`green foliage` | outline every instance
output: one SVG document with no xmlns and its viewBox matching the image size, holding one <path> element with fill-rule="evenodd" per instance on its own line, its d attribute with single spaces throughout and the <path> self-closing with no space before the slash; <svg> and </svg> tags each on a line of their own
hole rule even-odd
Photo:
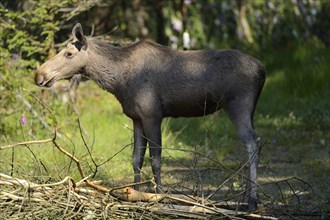
<svg viewBox="0 0 330 220">
<path fill-rule="evenodd" d="M 59 2 L 55 1 L 43 1 L 34 1 L 24 2 L 22 8 L 27 7 L 29 10 L 10 10 L 0 3 L 0 52 L 1 56 L 0 61 L 0 78 L 1 82 L 0 87 L 1 92 L 0 97 L 0 133 L 9 136 L 15 134 L 16 123 L 11 123 L 7 119 L 14 115 L 18 113 L 17 109 L 21 109 L 22 104 L 17 99 L 17 95 L 21 95 L 22 87 L 31 91 L 36 92 L 32 86 L 34 72 L 37 66 L 40 65 L 40 61 L 48 57 L 49 55 L 54 54 L 54 38 L 55 34 L 59 29 L 60 19 L 64 15 L 59 13 L 59 8 L 70 5 L 77 1 L 63 1 Z M 27 96 L 28 101 L 31 101 L 31 97 Z M 16 120 L 20 117 L 16 115 Z"/>
</svg>

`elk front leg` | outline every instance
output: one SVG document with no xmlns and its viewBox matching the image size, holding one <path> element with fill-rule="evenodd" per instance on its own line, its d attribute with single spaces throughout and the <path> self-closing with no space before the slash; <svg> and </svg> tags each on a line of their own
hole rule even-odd
<svg viewBox="0 0 330 220">
<path fill-rule="evenodd" d="M 134 177 L 134 183 L 140 182 L 141 177 L 140 174 L 141 169 L 143 164 L 146 148 L 147 141 L 144 134 L 142 122 L 139 120 L 133 120 L 134 141 L 133 161 Z M 136 186 L 135 189 L 138 190 L 138 186 Z"/>
<path fill-rule="evenodd" d="M 155 182 L 157 186 L 156 191 L 159 192 L 159 188 L 157 187 L 161 185 L 161 175 L 160 177 L 161 169 L 161 154 L 162 150 L 161 145 L 161 119 L 157 119 L 153 118 L 152 119 L 148 119 L 143 121 L 143 124 L 144 132 L 148 141 L 149 145 L 150 156 L 152 171 L 154 176 Z"/>
</svg>

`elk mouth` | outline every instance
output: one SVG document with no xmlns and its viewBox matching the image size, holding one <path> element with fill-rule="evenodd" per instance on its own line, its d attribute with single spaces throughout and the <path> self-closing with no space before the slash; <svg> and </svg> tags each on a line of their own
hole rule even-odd
<svg viewBox="0 0 330 220">
<path fill-rule="evenodd" d="M 45 83 L 44 86 L 49 88 L 50 87 L 55 83 L 55 77 L 52 78 Z"/>
<path fill-rule="evenodd" d="M 40 73 L 38 69 L 37 72 L 37 74 L 35 76 L 35 84 L 39 86 L 40 87 L 50 87 L 54 84 L 56 80 L 55 81 L 55 76 L 54 76 L 49 79 L 46 78 L 44 74 Z"/>
<path fill-rule="evenodd" d="M 48 88 L 54 85 L 55 82 L 61 79 L 69 80 L 74 77 L 72 76 L 71 76 L 64 78 L 59 78 L 55 76 L 53 76 L 49 79 L 45 78 L 44 75 L 40 74 L 36 74 L 35 79 L 35 84 L 39 86 L 40 87 L 48 87 Z"/>
</svg>

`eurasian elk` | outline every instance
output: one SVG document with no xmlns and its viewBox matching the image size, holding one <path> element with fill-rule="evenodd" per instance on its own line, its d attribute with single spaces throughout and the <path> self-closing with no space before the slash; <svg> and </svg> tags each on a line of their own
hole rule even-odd
<svg viewBox="0 0 330 220">
<path fill-rule="evenodd" d="M 249 210 L 255 210 L 257 205 L 257 170 L 259 155 L 256 136 L 253 126 L 253 117 L 257 102 L 265 81 L 266 72 L 260 61 L 238 50 L 213 50 L 179 51 L 145 40 L 134 43 L 126 47 L 114 47 L 94 38 L 87 38 L 83 32 L 82 27 L 78 22 L 72 30 L 74 41 L 52 58 L 40 66 L 36 72 L 35 83 L 39 86 L 51 87 L 55 81 L 62 79 L 78 78 L 86 78 L 94 81 L 102 88 L 115 95 L 121 104 L 124 113 L 133 120 L 134 140 L 133 165 L 134 173 L 134 182 L 140 182 L 140 172 L 143 162 L 147 144 L 149 145 L 152 171 L 157 185 L 161 185 L 161 122 L 164 117 L 187 117 L 204 116 L 223 109 L 234 125 L 240 138 L 246 147 L 249 159 L 249 186 L 247 190 Z"/>
</svg>

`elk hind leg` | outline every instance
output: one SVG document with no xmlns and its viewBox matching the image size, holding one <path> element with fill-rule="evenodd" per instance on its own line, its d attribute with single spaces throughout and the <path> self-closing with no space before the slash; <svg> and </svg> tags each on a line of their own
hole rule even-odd
<svg viewBox="0 0 330 220">
<path fill-rule="evenodd" d="M 241 106 L 236 104 L 237 105 L 232 105 L 232 108 L 225 108 L 226 113 L 235 126 L 238 134 L 241 140 L 245 146 L 248 154 L 249 166 L 249 176 L 247 192 L 248 203 L 248 207 L 249 211 L 255 211 L 257 207 L 258 198 L 257 191 L 257 169 L 259 161 L 259 149 L 257 145 L 257 137 L 255 132 L 253 128 L 253 122 L 252 122 L 254 107 L 248 108 L 249 104 Z"/>
</svg>

